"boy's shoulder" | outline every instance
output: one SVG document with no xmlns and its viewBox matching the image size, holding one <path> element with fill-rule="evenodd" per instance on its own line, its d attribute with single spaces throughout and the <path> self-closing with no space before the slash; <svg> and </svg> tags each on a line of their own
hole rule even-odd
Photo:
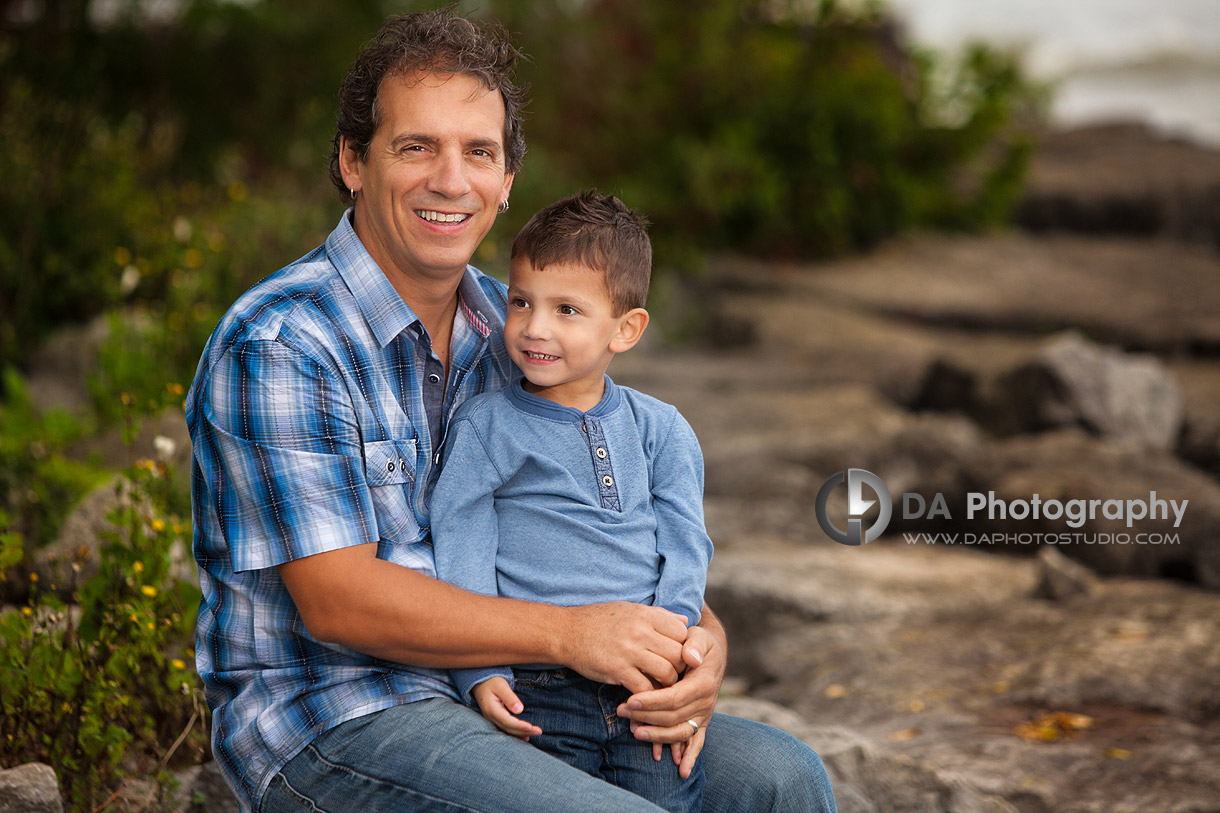
<svg viewBox="0 0 1220 813">
<path fill-rule="evenodd" d="M 651 414 L 658 416 L 680 417 L 681 414 L 677 407 L 649 394 L 628 386 L 615 384 L 619 393 L 633 412 Z"/>
<path fill-rule="evenodd" d="M 500 409 L 509 405 L 503 389 L 497 389 L 472 396 L 460 405 L 454 413 L 452 420 L 455 424 L 460 421 L 465 420 L 473 422 L 485 422 Z"/>
<path fill-rule="evenodd" d="M 629 409 L 636 425 L 644 438 L 651 438 L 658 442 L 676 433 L 682 436 L 694 437 L 693 429 L 677 407 L 656 397 L 630 387 L 617 385 L 624 405 Z"/>
</svg>

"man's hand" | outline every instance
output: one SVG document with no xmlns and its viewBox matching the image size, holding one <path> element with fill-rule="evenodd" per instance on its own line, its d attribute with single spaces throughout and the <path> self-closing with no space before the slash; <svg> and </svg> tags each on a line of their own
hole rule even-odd
<svg viewBox="0 0 1220 813">
<path fill-rule="evenodd" d="M 687 638 L 685 617 L 661 608 L 622 602 L 611 602 L 567 609 L 570 626 L 559 662 L 592 680 L 621 685 L 633 692 L 646 692 L 657 686 L 673 686 L 683 666 L 683 643 Z"/>
<path fill-rule="evenodd" d="M 668 687 L 637 692 L 616 710 L 619 716 L 629 718 L 636 738 L 654 743 L 654 758 L 660 759 L 663 743 L 686 743 L 683 749 L 673 749 L 681 777 L 687 778 L 703 745 L 706 726 L 712 716 L 726 665 L 726 653 L 723 629 L 704 607 L 704 623 L 690 629 L 682 653 L 687 668 L 680 681 Z M 692 720 L 700 726 L 697 733 L 688 721 Z"/>
<path fill-rule="evenodd" d="M 484 717 L 506 733 L 517 738 L 528 741 L 529 737 L 541 734 L 542 729 L 515 716 L 524 710 L 524 706 L 514 692 L 505 678 L 496 676 L 476 685 L 472 693 Z"/>
</svg>

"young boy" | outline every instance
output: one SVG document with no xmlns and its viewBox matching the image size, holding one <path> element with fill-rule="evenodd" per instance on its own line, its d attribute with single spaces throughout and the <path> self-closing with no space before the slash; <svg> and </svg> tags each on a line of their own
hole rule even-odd
<svg viewBox="0 0 1220 813">
<path fill-rule="evenodd" d="M 702 508 L 703 460 L 695 434 L 674 407 L 612 382 L 605 372 L 614 355 L 634 347 L 646 328 L 651 251 L 644 218 L 613 197 L 587 191 L 543 208 L 523 229 L 513 244 L 505 338 L 508 354 L 525 376 L 502 390 L 470 399 L 455 415 L 448 431 L 442 472 L 432 496 L 430 514 L 437 572 L 440 579 L 476 592 L 567 606 L 619 600 L 662 606 L 685 617 L 688 626 L 699 622 L 712 544 L 705 531 Z M 660 760 L 660 748 L 635 739 L 627 722 L 613 712 L 631 694 L 622 687 L 596 683 L 565 669 L 542 664 L 508 668 L 452 670 L 460 692 L 503 731 L 531 742 L 577 767 L 645 797 L 670 811 L 699 811 L 703 781 L 701 758 L 684 780 L 676 767 Z M 676 763 L 685 750 L 680 743 L 673 748 Z"/>
</svg>

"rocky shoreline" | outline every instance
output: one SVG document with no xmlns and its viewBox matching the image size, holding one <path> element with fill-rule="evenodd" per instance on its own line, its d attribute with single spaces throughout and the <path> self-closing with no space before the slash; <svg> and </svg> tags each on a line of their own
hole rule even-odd
<svg viewBox="0 0 1220 813">
<path fill-rule="evenodd" d="M 813 745 L 825 757 L 844 813 L 1003 811 L 1105 813 L 1220 811 L 1220 515 L 1220 156 L 1125 126 L 1047 135 L 1038 154 L 1017 231 L 981 236 L 912 235 L 863 256 L 807 266 L 721 257 L 691 290 L 670 292 L 672 323 L 685 319 L 704 341 L 675 350 L 652 342 L 614 362 L 614 378 L 680 406 L 701 438 L 707 463 L 707 517 L 717 550 L 709 576 L 708 600 L 729 627 L 732 657 L 722 710 L 774 723 Z M 966 517 L 962 498 L 967 492 L 994 493 L 998 499 L 1138 499 L 1150 494 L 1191 500 L 1180 524 L 1140 522 L 1138 530 L 1178 536 L 1175 544 L 1021 544 L 1020 533 L 1059 533 L 1064 522 Z M 946 494 L 951 517 L 903 519 L 899 505 L 885 537 L 862 547 L 830 542 L 814 517 L 814 497 L 827 476 L 851 466 L 877 473 L 893 493 Z M 183 774 L 182 798 L 192 810 L 233 810 L 208 767 Z M 45 405 L 70 399 L 72 386 L 47 362 L 35 366 L 34 393 Z M 996 545 L 907 543 L 901 534 L 994 534 Z M 1095 538 L 1137 531 L 1100 516 L 1073 530 Z M 65 532 L 83 536 L 105 509 L 86 502 Z M 187 448 L 180 416 L 168 415 L 145 433 L 169 436 Z"/>
<path fill-rule="evenodd" d="M 918 235 L 896 240 L 865 256 L 805 267 L 722 260 L 696 294 L 716 315 L 705 328 L 719 349 L 660 352 L 616 361 L 616 379 L 677 403 L 694 425 L 707 454 L 707 520 L 719 547 L 710 571 L 709 600 L 729 627 L 734 692 L 721 709 L 779 724 L 816 747 L 827 760 L 843 811 L 991 811 L 1107 813 L 1220 811 L 1220 365 L 1220 242 L 1210 220 L 1220 211 L 1220 156 L 1124 127 L 1056 135 L 1040 157 L 1021 217 L 1028 229 L 987 236 Z M 814 497 L 827 476 L 852 466 L 875 472 L 894 493 L 944 494 L 952 517 L 903 519 L 898 505 L 884 538 L 860 548 L 831 543 L 814 518 Z M 962 495 L 974 491 L 1008 498 L 1147 499 L 1152 493 L 1190 501 L 1181 522 L 1094 519 L 1068 530 L 1062 521 L 963 516 Z M 1143 531 L 1177 543 L 1097 543 Z M 1021 542 L 1022 535 L 1061 539 L 1070 530 L 1080 535 L 1060 544 Z M 1005 541 L 962 545 L 969 533 Z M 1157 227 L 1130 229 L 1131 214 Z"/>
</svg>

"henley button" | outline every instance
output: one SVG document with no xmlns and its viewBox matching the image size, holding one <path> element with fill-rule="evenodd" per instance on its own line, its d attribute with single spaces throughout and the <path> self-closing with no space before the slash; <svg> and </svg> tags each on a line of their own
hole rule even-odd
<svg viewBox="0 0 1220 813">
<path fill-rule="evenodd" d="M 601 459 L 605 459 L 607 455 L 606 448 L 597 448 L 596 453 L 597 457 Z"/>
<path fill-rule="evenodd" d="M 613 477 L 607 475 L 602 478 L 602 483 L 607 487 L 613 486 Z"/>
</svg>

